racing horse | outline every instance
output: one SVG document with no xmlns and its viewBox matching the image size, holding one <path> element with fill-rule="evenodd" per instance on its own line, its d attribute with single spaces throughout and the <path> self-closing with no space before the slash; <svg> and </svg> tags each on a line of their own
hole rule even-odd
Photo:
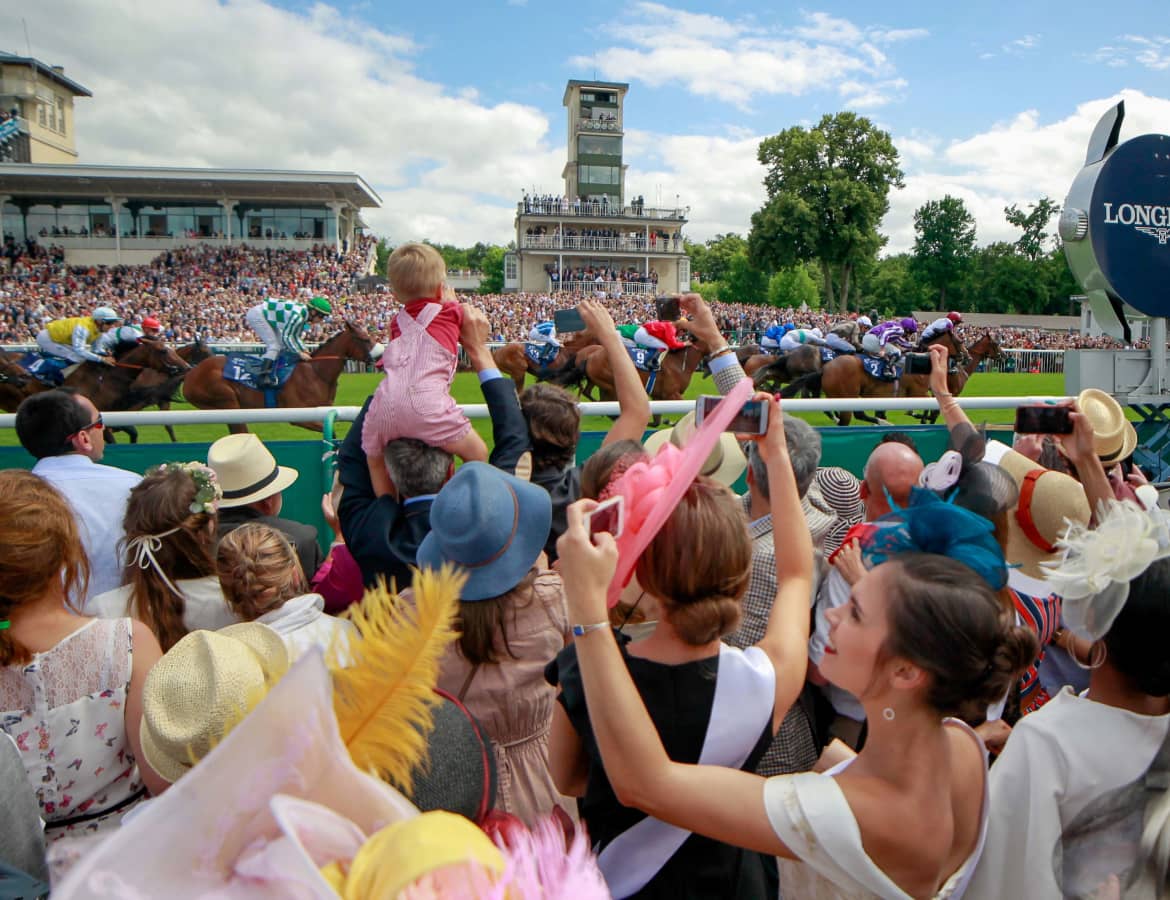
<svg viewBox="0 0 1170 900">
<path fill-rule="evenodd" d="M 285 384 L 275 396 L 279 408 L 300 408 L 333 405 L 339 380 L 348 359 L 368 363 L 373 361 L 372 353 L 375 343 L 366 331 L 348 319 L 343 329 L 318 347 L 309 360 L 299 362 Z M 183 381 L 183 393 L 186 401 L 201 409 L 261 409 L 266 407 L 264 390 L 257 390 L 223 378 L 226 357 L 214 356 L 201 362 L 188 372 Z M 322 431 L 322 424 L 315 422 L 299 422 L 295 424 L 313 431 Z M 248 432 L 247 425 L 241 423 L 228 426 L 232 433 Z"/>
<path fill-rule="evenodd" d="M 14 357 L 0 350 L 0 410 L 9 413 L 13 413 L 28 394 L 28 384 L 35 380 L 23 370 Z"/>
<path fill-rule="evenodd" d="M 699 339 L 693 337 L 691 342 L 680 348 L 667 351 L 663 357 L 650 394 L 652 400 L 681 400 L 689 385 L 694 373 L 710 349 Z M 615 401 L 617 397 L 612 368 L 606 349 L 600 346 L 589 346 L 577 353 L 575 366 L 579 371 L 579 379 L 584 381 L 586 386 L 595 386 L 602 401 Z M 648 382 L 650 373 L 639 369 L 638 373 L 644 387 Z M 587 398 L 586 387 L 581 387 L 581 395 Z"/>
<path fill-rule="evenodd" d="M 950 356 L 957 364 L 949 369 L 947 379 L 949 392 L 957 397 L 961 394 L 968 380 L 985 359 L 999 359 L 1002 355 L 1002 349 L 989 332 L 985 334 L 965 349 L 955 338 L 946 343 Z M 929 395 L 929 375 L 907 375 L 903 374 L 901 381 L 903 395 L 911 397 L 924 397 Z M 939 415 L 939 410 L 935 409 L 912 414 L 924 424 L 935 424 Z M 936 338 L 924 346 L 942 341 Z"/>
<path fill-rule="evenodd" d="M 745 373 L 752 378 L 757 389 L 773 393 L 779 393 L 782 386 L 805 376 L 814 375 L 821 372 L 823 365 L 819 345 L 804 344 L 792 350 L 782 353 L 778 356 L 763 353 L 750 357 L 743 365 Z M 802 383 L 806 392 L 812 389 L 810 384 L 812 378 Z"/>
<path fill-rule="evenodd" d="M 518 394 L 523 391 L 527 374 L 532 374 L 537 381 L 546 381 L 566 387 L 575 384 L 579 379 L 574 364 L 576 354 L 580 349 L 596 343 L 596 339 L 589 336 L 586 331 L 573 333 L 565 339 L 554 358 L 547 366 L 541 367 L 527 355 L 525 342 L 518 341 L 510 342 L 492 351 L 492 355 L 498 369 L 513 380 Z"/>
<path fill-rule="evenodd" d="M 118 411 L 137 411 L 154 405 L 165 412 L 169 410 L 185 376 L 185 372 L 170 376 L 152 369 L 145 369 L 133 381 L 124 407 L 120 407 Z M 200 336 L 194 342 L 177 348 L 175 353 L 192 368 L 212 355 L 208 345 Z M 138 438 L 137 429 L 133 426 L 124 426 L 114 430 L 124 431 L 129 435 L 131 443 L 137 443 Z M 168 423 L 164 427 L 172 443 L 177 441 L 173 426 Z"/>
</svg>

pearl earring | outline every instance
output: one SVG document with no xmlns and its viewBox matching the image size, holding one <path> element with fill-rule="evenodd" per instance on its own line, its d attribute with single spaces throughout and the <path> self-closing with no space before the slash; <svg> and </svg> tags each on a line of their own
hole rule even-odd
<svg viewBox="0 0 1170 900">
<path fill-rule="evenodd" d="M 888 721 L 893 721 L 896 715 L 895 710 L 891 707 L 886 707 L 883 711 L 883 717 Z"/>
</svg>

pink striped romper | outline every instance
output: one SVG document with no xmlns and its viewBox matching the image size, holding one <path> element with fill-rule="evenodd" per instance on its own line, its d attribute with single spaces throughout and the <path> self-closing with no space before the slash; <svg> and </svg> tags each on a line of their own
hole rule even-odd
<svg viewBox="0 0 1170 900">
<path fill-rule="evenodd" d="M 441 343 L 428 331 L 428 327 L 440 314 L 461 317 L 462 311 L 458 304 L 441 305 L 434 302 L 425 305 L 415 319 L 403 309 L 394 319 L 400 333 L 390 341 L 384 355 L 384 378 L 377 389 L 365 417 L 361 442 L 367 457 L 380 455 L 387 442 L 402 437 L 415 438 L 433 446 L 442 447 L 459 440 L 471 429 L 471 423 L 458 407 L 449 392 L 458 361 L 456 354 Z"/>
</svg>

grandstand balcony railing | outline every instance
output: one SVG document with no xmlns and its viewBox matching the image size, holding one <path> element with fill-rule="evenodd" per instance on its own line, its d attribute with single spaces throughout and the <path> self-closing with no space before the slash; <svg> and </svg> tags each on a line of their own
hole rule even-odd
<svg viewBox="0 0 1170 900">
<path fill-rule="evenodd" d="M 604 119 L 580 118 L 578 121 L 578 131 L 591 132 L 622 132 L 622 125 L 620 119 Z"/>
<path fill-rule="evenodd" d="M 597 202 L 555 200 L 547 201 L 531 199 L 526 203 L 522 201 L 517 204 L 517 215 L 570 217 L 611 218 L 618 217 L 685 222 L 688 210 L 684 208 L 655 208 L 629 204 L 622 206 Z"/>
<path fill-rule="evenodd" d="M 559 251 L 563 250 L 578 251 L 606 251 L 643 254 L 650 253 L 684 254 L 683 239 L 679 237 L 665 239 L 657 236 L 649 238 L 645 235 L 630 235 L 618 237 L 604 237 L 581 235 L 523 235 L 521 239 L 521 249 L 529 249 Z"/>
<path fill-rule="evenodd" d="M 118 242 L 113 235 L 39 234 L 32 236 L 43 246 L 55 245 L 67 250 L 114 250 L 118 245 L 123 250 L 144 250 L 157 251 L 202 245 L 221 246 L 234 246 L 245 245 L 258 249 L 278 249 L 309 250 L 316 246 L 332 246 L 335 240 L 328 238 L 262 238 L 234 236 L 229 240 L 223 237 L 169 235 L 163 236 L 124 236 Z"/>
<path fill-rule="evenodd" d="M 554 282 L 550 279 L 550 291 L 558 292 L 587 293 L 603 292 L 607 294 L 654 294 L 658 286 L 654 283 L 614 281 L 576 280 Z"/>
</svg>

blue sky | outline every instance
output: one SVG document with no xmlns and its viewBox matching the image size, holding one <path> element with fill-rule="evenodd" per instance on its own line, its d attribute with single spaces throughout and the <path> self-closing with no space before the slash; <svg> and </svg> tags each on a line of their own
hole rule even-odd
<svg viewBox="0 0 1170 900">
<path fill-rule="evenodd" d="M 975 214 L 980 242 L 1011 238 L 1002 207 L 1048 195 L 1060 200 L 1079 167 L 1088 135 L 1099 115 L 1120 97 L 1128 101 L 1124 136 L 1170 129 L 1170 22 L 1165 1 L 968 3 L 830 2 L 802 5 L 733 2 L 681 5 L 649 2 L 569 4 L 536 0 L 336 4 L 249 0 L 45 0 L 23 9 L 0 8 L 0 49 L 23 51 L 20 17 L 27 18 L 34 54 L 93 89 L 95 97 L 78 103 L 79 148 L 86 162 L 353 170 L 377 187 L 385 206 L 365 216 L 376 231 L 396 241 L 423 237 L 460 243 L 509 240 L 513 207 L 523 187 L 560 191 L 565 139 L 564 84 L 571 77 L 629 81 L 625 118 L 628 191 L 672 203 L 676 193 L 693 209 L 689 235 L 701 239 L 726 231 L 745 232 L 764 195 L 755 150 L 760 138 L 845 108 L 864 113 L 892 134 L 902 156 L 907 186 L 893 195 L 885 227 L 891 253 L 910 247 L 913 209 L 948 192 L 961 197 Z"/>
</svg>

